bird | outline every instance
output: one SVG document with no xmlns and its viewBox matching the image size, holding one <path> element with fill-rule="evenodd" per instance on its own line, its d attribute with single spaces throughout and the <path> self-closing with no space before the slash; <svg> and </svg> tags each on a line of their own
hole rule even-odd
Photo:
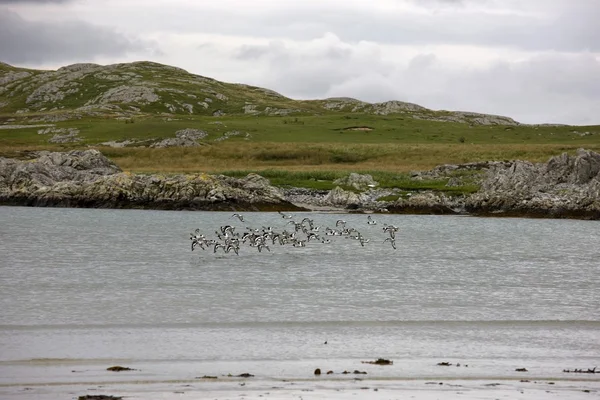
<svg viewBox="0 0 600 400">
<path fill-rule="evenodd" d="M 231 216 L 233 217 L 237 217 L 241 222 L 244 222 L 244 218 L 242 214 L 235 213 Z"/>
<path fill-rule="evenodd" d="M 370 225 L 375 225 L 377 224 L 376 220 L 373 219 L 372 216 L 369 215 L 367 218 L 368 221 L 366 222 Z"/>
<path fill-rule="evenodd" d="M 282 218 L 287 219 L 291 219 L 292 217 L 292 215 L 290 214 L 284 214 L 284 213 L 280 211 L 276 211 L 281 215 Z"/>
<path fill-rule="evenodd" d="M 389 237 L 384 240 L 384 243 L 388 241 L 390 241 L 391 244 L 394 249 L 396 249 L 395 240 L 394 238 Z"/>
</svg>

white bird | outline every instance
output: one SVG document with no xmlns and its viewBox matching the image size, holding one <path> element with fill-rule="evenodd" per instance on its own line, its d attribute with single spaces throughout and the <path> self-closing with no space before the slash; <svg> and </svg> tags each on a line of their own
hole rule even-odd
<svg viewBox="0 0 600 400">
<path fill-rule="evenodd" d="M 281 218 L 287 219 L 291 219 L 292 217 L 292 215 L 290 214 L 285 214 L 280 211 L 277 212 L 283 217 Z"/>
<path fill-rule="evenodd" d="M 391 244 L 394 249 L 396 249 L 395 243 L 395 239 L 390 237 L 391 238 L 386 238 L 384 241 L 384 243 L 388 241 L 390 241 Z"/>
<path fill-rule="evenodd" d="M 372 216 L 369 215 L 367 218 L 368 219 L 367 223 L 370 225 L 375 225 L 377 224 L 376 220 L 373 219 Z"/>
<path fill-rule="evenodd" d="M 232 216 L 232 217 L 236 217 L 242 222 L 244 222 L 244 218 L 243 215 L 236 213 L 235 212 Z"/>
</svg>

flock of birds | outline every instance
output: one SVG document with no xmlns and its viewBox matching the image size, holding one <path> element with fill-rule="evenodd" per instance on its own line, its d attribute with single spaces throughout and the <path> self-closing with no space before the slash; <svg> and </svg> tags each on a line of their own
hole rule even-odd
<svg viewBox="0 0 600 400">
<path fill-rule="evenodd" d="M 306 217 L 299 221 L 295 221 L 293 215 L 278 211 L 279 215 L 287 221 L 283 230 L 278 231 L 269 226 L 263 226 L 259 228 L 246 227 L 244 231 L 236 231 L 236 227 L 229 224 L 220 227 L 219 231 L 215 231 L 215 237 L 209 238 L 197 228 L 190 236 L 192 252 L 196 249 L 211 250 L 214 254 L 220 250 L 226 253 L 232 252 L 239 256 L 240 247 L 244 246 L 256 248 L 258 252 L 271 251 L 270 246 L 278 245 L 282 246 L 305 247 L 311 242 L 326 244 L 332 243 L 330 237 L 343 237 L 355 240 L 363 247 L 370 242 L 371 238 L 365 238 L 357 228 L 348 226 L 347 222 L 341 218 L 337 220 L 334 227 L 327 227 L 323 228 L 315 223 L 313 219 Z M 382 230 L 386 237 L 382 243 L 389 243 L 393 249 L 396 249 L 396 234 L 400 228 L 393 225 L 384 224 Z M 377 225 L 377 221 L 372 216 L 368 214 L 366 225 Z M 238 219 L 241 223 L 245 222 L 244 216 L 239 213 L 235 213 L 230 217 Z"/>
</svg>

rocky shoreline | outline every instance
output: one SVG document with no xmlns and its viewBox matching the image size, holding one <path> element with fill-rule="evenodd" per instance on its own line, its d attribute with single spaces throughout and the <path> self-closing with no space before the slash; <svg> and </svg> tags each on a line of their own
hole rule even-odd
<svg viewBox="0 0 600 400">
<path fill-rule="evenodd" d="M 62 153 L 42 151 L 25 160 L 0 158 L 0 204 L 18 206 L 155 209 L 174 210 L 249 211 L 303 211 L 378 212 L 414 214 L 451 214 L 484 216 L 600 219 L 600 154 L 580 148 L 574 156 L 563 154 L 552 158 L 546 163 L 535 164 L 524 161 L 487 162 L 439 166 L 430 171 L 412 173 L 412 179 L 446 179 L 449 185 L 460 185 L 464 176 L 476 182 L 481 188 L 473 194 L 454 196 L 432 191 L 420 191 L 408 192 L 380 187 L 369 175 L 351 174 L 333 190 L 314 190 L 298 188 L 283 189 L 272 186 L 267 179 L 255 174 L 250 174 L 244 178 L 234 178 L 221 175 L 143 175 L 124 172 L 97 150 L 79 150 Z"/>
</svg>

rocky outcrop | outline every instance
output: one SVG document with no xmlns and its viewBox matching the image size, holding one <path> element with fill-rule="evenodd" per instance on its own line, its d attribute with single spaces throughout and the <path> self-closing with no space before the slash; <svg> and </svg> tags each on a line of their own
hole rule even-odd
<svg viewBox="0 0 600 400">
<path fill-rule="evenodd" d="M 189 128 L 183 129 L 176 132 L 176 138 L 168 138 L 153 144 L 149 147 L 155 148 L 176 147 L 195 147 L 201 144 L 197 141 L 205 138 L 208 134 L 204 131 L 196 129 Z"/>
<path fill-rule="evenodd" d="M 378 182 L 375 181 L 371 175 L 367 174 L 362 175 L 355 173 L 351 173 L 346 177 L 335 180 L 333 183 L 337 185 L 343 185 L 351 187 L 355 189 L 363 191 L 378 186 Z"/>
<path fill-rule="evenodd" d="M 124 172 L 97 150 L 73 151 L 67 153 L 37 152 L 32 160 L 0 159 L 0 204 L 39 206 L 128 208 L 217 210 L 271 210 L 326 209 L 420 214 L 467 214 L 478 215 L 600 219 L 600 154 L 580 148 L 574 156 L 563 154 L 552 158 L 546 163 L 535 164 L 523 161 L 488 162 L 440 166 L 430 171 L 412 175 L 412 179 L 446 179 L 450 187 L 457 172 L 476 172 L 481 188 L 475 194 L 450 196 L 438 191 L 402 191 L 398 189 L 373 187 L 374 183 L 366 183 L 367 189 L 344 190 L 340 186 L 330 191 L 295 188 L 283 190 L 270 185 L 268 180 L 253 173 L 241 179 L 218 175 L 136 175 Z M 372 178 L 357 174 L 344 179 L 345 184 L 371 182 Z"/>
<path fill-rule="evenodd" d="M 456 165 L 441 165 L 429 171 L 412 173 L 411 179 L 416 180 L 446 180 L 448 187 L 467 184 L 480 185 L 480 190 L 470 195 L 448 195 L 438 191 L 401 191 L 394 189 L 370 188 L 359 193 L 338 187 L 328 192 L 299 189 L 286 190 L 285 195 L 290 202 L 314 209 L 332 208 L 353 211 L 368 211 L 413 214 L 469 214 L 473 215 L 600 219 L 600 154 L 580 148 L 575 156 L 564 154 L 552 158 L 546 163 L 535 164 L 524 161 L 479 162 Z M 384 200 L 392 197 L 396 200 Z"/>
<path fill-rule="evenodd" d="M 226 83 L 202 76 L 191 74 L 179 68 L 150 62 L 135 62 L 109 65 L 87 64 L 75 64 L 63 67 L 55 71 L 26 70 L 5 65 L 0 70 L 0 108 L 24 115 L 30 122 L 39 121 L 57 122 L 88 117 L 117 118 L 143 115 L 154 116 L 160 112 L 181 115 L 212 115 L 216 117 L 227 115 L 251 115 L 284 116 L 295 114 L 319 115 L 328 112 L 355 113 L 379 115 L 397 114 L 410 118 L 475 125 L 519 125 L 509 117 L 467 112 L 435 111 L 413 103 L 394 100 L 380 103 L 370 103 L 348 97 L 339 97 L 320 100 L 293 100 L 271 90 L 247 85 Z"/>
<path fill-rule="evenodd" d="M 469 212 L 480 214 L 533 216 L 546 217 L 575 217 L 600 219 L 600 154 L 580 148 L 575 156 L 564 154 L 551 158 L 547 163 L 535 164 L 524 161 L 515 161 L 508 163 L 498 163 L 488 170 L 486 178 L 482 183 L 481 190 L 466 199 L 465 206 Z"/>
<path fill-rule="evenodd" d="M 77 207 L 222 210 L 268 210 L 301 209 L 286 202 L 281 191 L 270 185 L 268 180 L 255 174 L 251 174 L 241 179 L 222 176 L 212 176 L 207 174 L 166 176 L 158 175 L 137 175 L 123 172 L 113 163 L 96 150 L 63 152 L 39 152 L 33 160 L 20 160 L 0 158 L 0 203 L 13 205 Z"/>
</svg>

